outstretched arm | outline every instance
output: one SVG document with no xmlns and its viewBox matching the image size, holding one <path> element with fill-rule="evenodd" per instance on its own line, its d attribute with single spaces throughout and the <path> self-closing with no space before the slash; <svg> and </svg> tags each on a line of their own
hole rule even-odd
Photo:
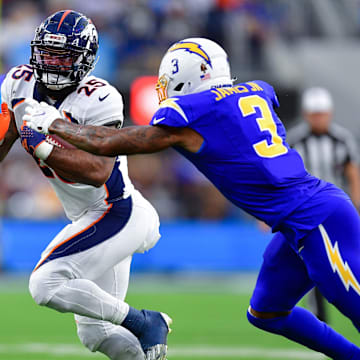
<svg viewBox="0 0 360 360">
<path fill-rule="evenodd" d="M 157 152 L 172 146 L 179 146 L 191 152 L 197 152 L 200 148 L 204 140 L 200 134 L 190 128 L 185 127 L 181 128 L 160 125 L 154 126 L 134 126 L 119 130 L 98 126 L 86 126 L 74 124 L 61 119 L 61 116 L 57 109 L 44 103 L 39 104 L 30 99 L 25 100 L 29 106 L 25 109 L 26 113 L 23 118 L 29 127 L 39 132 L 56 134 L 68 142 L 83 150 L 98 155 L 108 156 L 125 155 Z"/>
<path fill-rule="evenodd" d="M 181 145 L 183 136 L 184 129 L 179 129 L 162 126 L 132 126 L 120 130 L 99 126 L 83 126 L 70 123 L 60 119 L 56 119 L 49 128 L 49 132 L 58 135 L 68 142 L 73 144 L 86 151 L 99 155 L 113 156 L 121 154 L 126 155 L 142 153 L 150 153 L 162 150 L 174 145 Z"/>
</svg>

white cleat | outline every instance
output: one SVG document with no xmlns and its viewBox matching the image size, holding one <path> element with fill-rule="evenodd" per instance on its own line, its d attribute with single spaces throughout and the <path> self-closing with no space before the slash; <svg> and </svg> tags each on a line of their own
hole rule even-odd
<svg viewBox="0 0 360 360">
<path fill-rule="evenodd" d="M 162 344 L 158 344 L 149 348 L 146 352 L 145 356 L 145 360 L 166 360 L 167 352 L 167 345 Z"/>
</svg>

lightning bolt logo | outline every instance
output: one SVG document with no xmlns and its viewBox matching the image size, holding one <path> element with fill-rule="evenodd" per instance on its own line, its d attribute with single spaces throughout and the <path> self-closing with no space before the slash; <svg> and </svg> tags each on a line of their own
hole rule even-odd
<svg viewBox="0 0 360 360">
<path fill-rule="evenodd" d="M 171 52 L 182 49 L 188 51 L 189 53 L 193 53 L 196 54 L 206 61 L 207 65 L 208 64 L 211 68 L 212 66 L 210 59 L 208 55 L 201 47 L 201 45 L 194 42 L 179 42 L 175 44 L 167 51 Z"/>
<path fill-rule="evenodd" d="M 179 98 L 168 98 L 161 103 L 160 108 L 162 108 L 166 107 L 171 108 L 177 111 L 184 119 L 188 124 L 188 120 L 183 110 L 177 103 L 177 100 L 178 102 Z"/>
<path fill-rule="evenodd" d="M 329 261 L 332 267 L 334 274 L 337 270 L 339 276 L 345 287 L 348 292 L 351 286 L 359 296 L 360 294 L 360 286 L 352 271 L 347 262 L 343 260 L 338 246 L 338 242 L 335 242 L 335 245 L 333 247 L 328 235 L 324 227 L 320 223 L 319 227 L 324 243 Z"/>
</svg>

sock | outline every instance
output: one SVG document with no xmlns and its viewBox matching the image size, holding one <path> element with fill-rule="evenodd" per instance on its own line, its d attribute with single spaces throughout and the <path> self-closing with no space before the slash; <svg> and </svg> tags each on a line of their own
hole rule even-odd
<svg viewBox="0 0 360 360">
<path fill-rule="evenodd" d="M 136 336 L 139 337 L 142 331 L 143 327 L 145 323 L 145 316 L 143 312 L 136 309 L 130 306 L 129 310 L 127 315 L 121 324 L 124 327 L 130 331 Z"/>
<path fill-rule="evenodd" d="M 309 311 L 300 307 L 295 307 L 289 315 L 272 319 L 262 319 L 254 317 L 248 310 L 247 316 L 250 323 L 259 328 L 269 332 L 285 336 L 287 338 L 306 346 L 311 349 L 322 353 L 330 357 L 335 360 L 351 360 L 360 359 L 360 349 L 330 327 L 326 324 L 320 321 Z"/>
</svg>

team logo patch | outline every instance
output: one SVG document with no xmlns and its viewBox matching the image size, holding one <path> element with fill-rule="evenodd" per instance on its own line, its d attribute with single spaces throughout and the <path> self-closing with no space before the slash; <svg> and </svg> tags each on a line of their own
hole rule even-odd
<svg viewBox="0 0 360 360">
<path fill-rule="evenodd" d="M 328 258 L 331 265 L 334 273 L 337 272 L 347 291 L 352 287 L 359 296 L 360 294 L 360 286 L 350 267 L 347 262 L 343 260 L 339 249 L 338 242 L 335 243 L 333 247 L 332 244 L 326 231 L 324 227 L 320 223 L 319 227 L 324 243 Z"/>
<path fill-rule="evenodd" d="M 212 68 L 212 65 L 210 59 L 208 55 L 201 47 L 201 45 L 194 42 L 179 42 L 175 44 L 169 49 L 169 53 L 178 50 L 184 50 L 190 52 L 188 53 L 193 53 L 199 56 L 203 59 L 204 59 L 207 64 Z"/>
<path fill-rule="evenodd" d="M 177 103 L 177 101 L 180 99 L 178 98 L 169 98 L 160 103 L 160 108 L 171 108 L 178 112 L 184 119 L 187 122 L 189 122 L 186 115 L 183 110 Z"/>
</svg>

